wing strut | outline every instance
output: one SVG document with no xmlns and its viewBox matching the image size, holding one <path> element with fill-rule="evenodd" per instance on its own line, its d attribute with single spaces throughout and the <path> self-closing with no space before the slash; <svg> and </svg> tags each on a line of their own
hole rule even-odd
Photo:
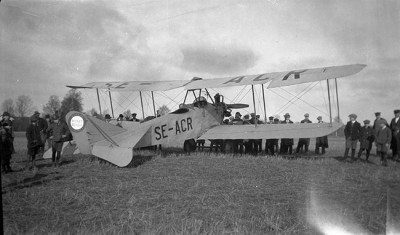
<svg viewBox="0 0 400 235">
<path fill-rule="evenodd" d="M 255 119 L 254 120 L 255 126 L 257 126 L 257 122 L 256 117 L 257 113 L 256 115 L 256 106 L 254 92 L 254 85 L 252 85 L 252 91 L 253 101 L 254 111 L 254 115 Z"/>
<path fill-rule="evenodd" d="M 264 111 L 264 121 L 267 122 L 266 110 L 265 97 L 264 92 L 264 88 L 263 84 L 261 84 L 262 90 L 263 99 Z"/>
<path fill-rule="evenodd" d="M 111 92 L 109 88 L 109 96 L 111 108 L 112 113 L 112 117 L 115 118 L 114 115 L 114 113 L 112 101 Z"/>
<path fill-rule="evenodd" d="M 102 116 L 101 106 L 99 96 L 99 92 L 97 87 L 96 89 L 97 95 L 99 107 L 100 116 Z"/>
<path fill-rule="evenodd" d="M 337 82 L 337 78 L 335 78 L 336 95 L 337 103 L 338 117 L 338 121 L 341 122 L 340 116 L 339 103 L 338 89 Z"/>
<path fill-rule="evenodd" d="M 141 103 L 142 113 L 142 117 L 144 121 L 145 118 L 144 111 L 142 97 L 142 93 L 143 92 L 139 91 Z"/>
<path fill-rule="evenodd" d="M 151 91 L 153 106 L 154 112 L 154 116 L 157 117 L 155 106 L 154 95 L 153 96 L 153 91 Z"/>
<path fill-rule="evenodd" d="M 330 91 L 329 80 L 327 80 L 327 85 L 328 95 L 329 109 L 330 123 L 332 126 L 332 115 L 331 106 L 331 102 Z"/>
</svg>

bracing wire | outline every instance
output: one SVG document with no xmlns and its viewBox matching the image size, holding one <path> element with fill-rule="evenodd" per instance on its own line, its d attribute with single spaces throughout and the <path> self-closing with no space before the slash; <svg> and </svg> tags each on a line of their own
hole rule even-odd
<svg viewBox="0 0 400 235">
<path fill-rule="evenodd" d="M 305 95 L 307 93 L 314 87 L 315 87 L 317 83 L 315 84 L 311 87 L 312 84 L 311 84 L 304 90 L 300 93 L 294 97 L 293 96 L 292 101 L 296 102 L 297 100 L 301 100 L 301 97 Z M 293 102 L 292 104 L 288 104 L 288 106 L 284 108 L 281 112 L 282 112 L 288 108 L 290 107 L 290 105 L 294 104 Z M 320 110 L 313 106 L 311 106 L 311 107 L 320 111 L 320 112 L 324 112 Z"/>
<path fill-rule="evenodd" d="M 321 112 L 324 112 L 306 101 L 300 98 L 304 95 L 300 96 L 297 100 L 299 100 L 303 102 L 313 108 Z M 295 97 L 299 95 L 296 95 L 286 90 L 281 88 L 281 90 L 282 90 L 287 93 L 291 95 L 291 96 L 295 96 Z M 304 92 L 307 93 L 315 87 L 317 83 L 314 83 L 314 84 L 311 88 Z M 313 84 L 308 85 L 310 86 Z"/>
</svg>

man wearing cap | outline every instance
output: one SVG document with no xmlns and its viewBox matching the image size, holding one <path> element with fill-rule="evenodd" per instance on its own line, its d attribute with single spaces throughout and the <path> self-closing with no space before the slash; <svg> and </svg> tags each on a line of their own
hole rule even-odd
<svg viewBox="0 0 400 235">
<path fill-rule="evenodd" d="M 310 138 L 299 138 L 298 144 L 296 149 L 296 153 L 298 153 L 303 150 L 303 146 L 304 148 L 304 152 L 307 153 L 309 148 L 310 140 Z M 307 113 L 303 116 L 306 118 L 302 120 L 301 123 L 312 123 L 311 119 L 310 121 L 309 118 L 309 114 Z"/>
<path fill-rule="evenodd" d="M 28 157 L 28 161 L 27 168 L 29 164 L 30 161 L 32 164 L 32 166 L 35 170 L 35 158 L 36 156 L 39 152 L 41 146 L 43 146 L 39 127 L 38 126 L 38 120 L 37 115 L 34 115 L 30 117 L 31 124 L 27 127 L 26 132 L 26 136 L 28 144 L 27 143 L 28 152 L 27 150 Z"/>
<path fill-rule="evenodd" d="M 266 154 L 274 155 L 275 151 L 274 150 L 274 139 L 266 139 L 265 146 L 265 150 Z M 275 117 L 271 116 L 267 119 L 270 120 L 266 123 L 269 124 L 274 124 L 274 118 Z"/>
<path fill-rule="evenodd" d="M 318 154 L 320 153 L 319 149 L 321 148 L 321 153 L 324 154 L 325 154 L 325 148 L 327 148 L 329 147 L 328 142 L 328 136 L 324 136 L 320 137 L 317 137 L 316 140 L 315 153 Z M 322 116 L 318 116 L 317 118 L 317 122 L 319 123 L 323 123 Z"/>
<path fill-rule="evenodd" d="M 374 132 L 371 126 L 370 125 L 370 121 L 368 120 L 364 120 L 364 125 L 361 129 L 360 144 L 360 148 L 358 154 L 358 159 L 360 159 L 363 151 L 366 150 L 366 161 L 368 161 L 368 160 L 374 139 Z"/>
<path fill-rule="evenodd" d="M 390 128 L 392 132 L 392 142 L 391 146 L 392 146 L 393 159 L 396 159 L 400 157 L 400 109 L 397 109 L 393 111 L 395 116 L 391 121 L 390 126 Z"/>
<path fill-rule="evenodd" d="M 293 150 L 294 139 L 290 138 L 282 138 L 281 140 L 281 144 L 280 153 L 287 154 L 287 153 L 292 154 Z M 290 119 L 290 114 L 288 113 L 287 112 L 284 116 L 285 120 L 282 121 L 281 124 L 293 124 L 293 123 Z"/>
<path fill-rule="evenodd" d="M 356 121 L 357 115 L 355 114 L 350 114 L 349 117 L 350 120 L 347 123 L 345 127 L 344 132 L 346 140 L 344 158 L 345 160 L 348 156 L 349 150 L 351 147 L 351 160 L 354 160 L 356 148 L 357 148 L 357 142 L 359 141 L 361 134 L 361 127 L 360 123 Z"/>
<path fill-rule="evenodd" d="M 59 166 L 59 163 L 61 155 L 63 144 L 66 140 L 66 138 L 69 134 L 69 130 L 64 122 L 61 122 L 59 116 L 54 114 L 52 118 L 53 122 L 50 127 L 49 130 L 52 134 L 53 135 L 49 137 L 52 141 L 52 159 L 53 167 Z"/>
<path fill-rule="evenodd" d="M 374 123 L 372 127 L 374 131 L 374 133 L 378 133 L 377 132 L 380 128 L 380 124 L 383 123 L 388 126 L 389 126 L 387 121 L 385 121 L 387 120 L 381 117 L 381 113 L 380 112 L 376 112 L 375 114 L 376 118 L 374 121 Z"/>
<path fill-rule="evenodd" d="M 135 117 L 138 115 L 135 113 L 134 114 L 133 112 L 132 117 L 130 121 L 137 122 L 141 121 Z"/>
<path fill-rule="evenodd" d="M 234 139 L 233 142 L 234 152 L 237 153 L 243 153 L 243 147 L 244 149 L 243 142 L 244 142 L 243 139 Z M 241 117 L 242 117 L 241 113 L 236 111 L 234 119 L 232 121 L 232 125 L 243 125 L 243 121 Z"/>
</svg>

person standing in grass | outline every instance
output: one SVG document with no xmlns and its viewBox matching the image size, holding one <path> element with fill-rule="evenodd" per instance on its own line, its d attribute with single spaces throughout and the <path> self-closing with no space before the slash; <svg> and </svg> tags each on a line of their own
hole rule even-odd
<svg viewBox="0 0 400 235">
<path fill-rule="evenodd" d="M 303 152 L 303 148 L 304 148 L 304 152 L 307 153 L 309 148 L 310 140 L 310 138 L 299 138 L 298 143 L 296 150 L 296 153 L 300 153 L 300 151 Z M 304 116 L 305 118 L 300 122 L 303 123 L 312 123 L 311 119 L 310 121 L 309 119 L 309 115 L 307 112 Z"/>
<path fill-rule="evenodd" d="M 400 156 L 400 109 L 394 110 L 394 112 L 395 117 L 391 120 L 390 127 L 390 128 L 392 132 L 392 141 L 391 148 L 392 146 L 393 159 L 398 159 Z"/>
<path fill-rule="evenodd" d="M 280 153 L 285 154 L 292 154 L 293 149 L 294 139 L 292 138 L 282 138 L 281 140 L 281 144 Z M 293 124 L 293 121 L 290 120 L 290 114 L 288 113 L 287 112 L 284 116 L 285 120 L 282 121 L 281 124 Z"/>
<path fill-rule="evenodd" d="M 54 115 L 52 119 L 53 119 L 53 122 L 49 129 L 52 133 L 52 136 L 50 136 L 50 139 L 52 139 L 52 159 L 53 165 L 54 167 L 59 166 L 60 156 L 61 158 L 61 153 L 63 145 L 63 142 L 65 142 L 65 138 L 68 136 L 69 132 L 68 128 L 64 122 L 60 122 L 59 117 L 58 115 Z"/>
<path fill-rule="evenodd" d="M 392 135 L 391 130 L 387 127 L 385 123 L 381 123 L 380 126 L 380 130 L 379 128 L 376 134 L 376 139 L 375 139 L 378 155 L 379 156 L 381 156 L 381 163 L 383 166 L 387 166 L 387 152 L 389 147 L 390 141 L 391 143 Z"/>
<path fill-rule="evenodd" d="M 2 126 L 6 132 L 7 139 L 8 137 L 11 142 L 12 146 L 12 153 L 15 153 L 14 144 L 13 146 L 14 138 L 13 123 L 13 119 L 10 114 L 11 113 L 5 112 L 4 112 L 1 118 L 0 124 L 1 128 Z"/>
<path fill-rule="evenodd" d="M 361 127 L 360 123 L 356 121 L 358 115 L 354 114 L 350 114 L 349 117 L 350 121 L 346 124 L 344 131 L 345 136 L 346 140 L 344 158 L 345 160 L 348 156 L 349 150 L 351 147 L 351 160 L 353 161 L 355 156 L 355 152 L 357 147 L 357 142 L 359 141 L 361 134 Z"/>
<path fill-rule="evenodd" d="M 317 137 L 316 139 L 315 154 L 319 154 L 320 153 L 319 149 L 321 148 L 321 153 L 324 154 L 325 154 L 325 148 L 327 148 L 329 147 L 328 142 L 328 136 L 324 136 L 320 137 Z M 317 117 L 318 123 L 323 123 L 322 118 L 322 116 L 319 116 Z"/>
<path fill-rule="evenodd" d="M 30 117 L 31 124 L 27 127 L 26 132 L 26 136 L 28 144 L 27 146 L 28 150 L 27 152 L 28 156 L 28 160 L 27 167 L 27 169 L 30 161 L 34 170 L 36 169 L 35 162 L 35 158 L 43 144 L 42 141 L 41 136 L 40 129 L 38 125 L 38 119 L 36 115 L 34 115 Z"/>
<path fill-rule="evenodd" d="M 370 125 L 370 121 L 368 120 L 364 120 L 364 125 L 361 129 L 360 144 L 360 148 L 358 154 L 358 159 L 360 159 L 362 154 L 365 149 L 366 151 L 366 161 L 368 161 L 368 160 L 374 139 L 374 131 Z"/>
<path fill-rule="evenodd" d="M 0 126 L 0 147 L 1 165 L 1 169 L 2 173 L 5 173 L 12 172 L 11 166 L 10 165 L 10 161 L 13 150 L 12 146 L 12 142 L 8 136 L 7 137 L 7 133 L 6 129 Z"/>
</svg>

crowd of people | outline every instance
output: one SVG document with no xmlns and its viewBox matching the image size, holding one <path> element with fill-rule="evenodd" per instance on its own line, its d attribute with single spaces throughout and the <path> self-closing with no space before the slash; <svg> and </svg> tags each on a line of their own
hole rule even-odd
<svg viewBox="0 0 400 235">
<path fill-rule="evenodd" d="M 294 124 L 289 113 L 284 114 L 284 120 L 280 120 L 278 116 L 270 116 L 267 122 L 265 123 L 260 120 L 260 116 L 253 113 L 244 115 L 243 118 L 240 112 L 236 112 L 234 116 L 228 117 L 230 118 L 224 120 L 224 124 L 229 125 L 240 125 L 263 124 Z M 282 138 L 279 145 L 279 139 L 267 139 L 265 142 L 265 153 L 270 155 L 281 154 L 293 154 L 294 138 Z M 250 140 L 246 140 L 238 139 L 234 141 L 234 152 L 239 153 L 245 153 L 256 154 L 262 151 L 262 139 Z M 328 148 L 328 140 L 327 136 L 323 136 L 316 139 L 315 154 L 325 154 L 325 149 Z M 301 152 L 307 153 L 309 150 L 310 138 L 300 138 L 297 145 L 295 150 L 297 154 Z M 313 123 L 309 118 L 309 114 L 306 113 L 300 123 Z M 317 120 L 318 123 L 322 123 L 322 117 L 318 115 Z"/>
<path fill-rule="evenodd" d="M 344 159 L 347 160 L 351 149 L 350 161 L 356 160 L 356 153 L 358 142 L 359 144 L 357 159 L 360 159 L 364 151 L 366 152 L 366 161 L 368 161 L 374 141 L 377 150 L 376 154 L 381 160 L 382 166 L 387 166 L 387 158 L 389 150 L 392 149 L 392 156 L 396 161 L 399 157 L 400 141 L 400 110 L 394 110 L 394 116 L 390 123 L 386 121 L 383 117 L 382 119 L 380 111 L 375 113 L 376 118 L 372 126 L 370 120 L 363 120 L 364 126 L 356 121 L 358 115 L 354 114 L 349 115 L 349 121 L 346 125 L 344 130 L 345 140 L 345 148 Z M 272 155 L 277 153 L 284 154 L 293 154 L 294 138 L 281 138 L 279 146 L 279 139 L 267 139 L 265 142 L 265 153 Z M 262 151 L 262 139 L 255 140 L 234 140 L 234 152 L 239 153 L 249 153 L 256 154 Z M 224 120 L 224 124 L 230 125 L 265 124 L 259 120 L 259 115 L 252 114 L 243 116 L 238 112 L 233 116 Z M 326 150 L 329 146 L 328 141 L 328 136 L 316 137 L 315 154 L 325 154 Z M 310 138 L 299 138 L 296 149 L 296 153 L 302 152 L 307 153 L 309 150 Z M 284 114 L 284 120 L 280 120 L 278 116 L 275 117 L 271 116 L 266 124 L 293 124 L 290 118 L 290 113 Z M 300 123 L 312 123 L 307 112 Z M 321 116 L 317 116 L 317 123 L 323 123 Z"/>
<path fill-rule="evenodd" d="M 71 137 L 69 130 L 65 122 L 60 120 L 60 117 L 57 112 L 51 116 L 47 114 L 44 118 L 40 117 L 40 113 L 36 110 L 33 115 L 29 119 L 30 123 L 26 130 L 27 148 L 27 152 L 28 160 L 27 169 L 36 168 L 35 164 L 35 160 L 37 156 L 43 153 L 50 148 L 52 149 L 52 162 L 54 167 L 59 166 L 63 142 L 68 141 Z M 1 159 L 1 169 L 4 174 L 13 171 L 10 165 L 10 160 L 15 151 L 13 142 L 14 142 L 13 120 L 8 112 L 3 112 L 0 129 L 1 139 L 0 147 Z"/>
<path fill-rule="evenodd" d="M 349 114 L 349 120 L 346 125 L 344 130 L 346 139 L 345 148 L 344 159 L 347 159 L 351 148 L 351 161 L 355 160 L 355 155 L 358 143 L 360 141 L 360 145 L 358 153 L 358 159 L 360 159 L 363 152 L 366 151 L 366 160 L 368 161 L 373 144 L 375 141 L 376 149 L 376 155 L 380 157 L 381 163 L 383 166 L 387 166 L 387 158 L 389 150 L 391 149 L 393 159 L 398 160 L 400 147 L 400 110 L 396 109 L 394 112 L 394 116 L 389 124 L 386 119 L 382 118 L 380 112 L 375 113 L 376 117 L 372 126 L 371 125 L 370 120 L 363 120 L 364 126 L 357 122 L 357 114 Z"/>
</svg>

